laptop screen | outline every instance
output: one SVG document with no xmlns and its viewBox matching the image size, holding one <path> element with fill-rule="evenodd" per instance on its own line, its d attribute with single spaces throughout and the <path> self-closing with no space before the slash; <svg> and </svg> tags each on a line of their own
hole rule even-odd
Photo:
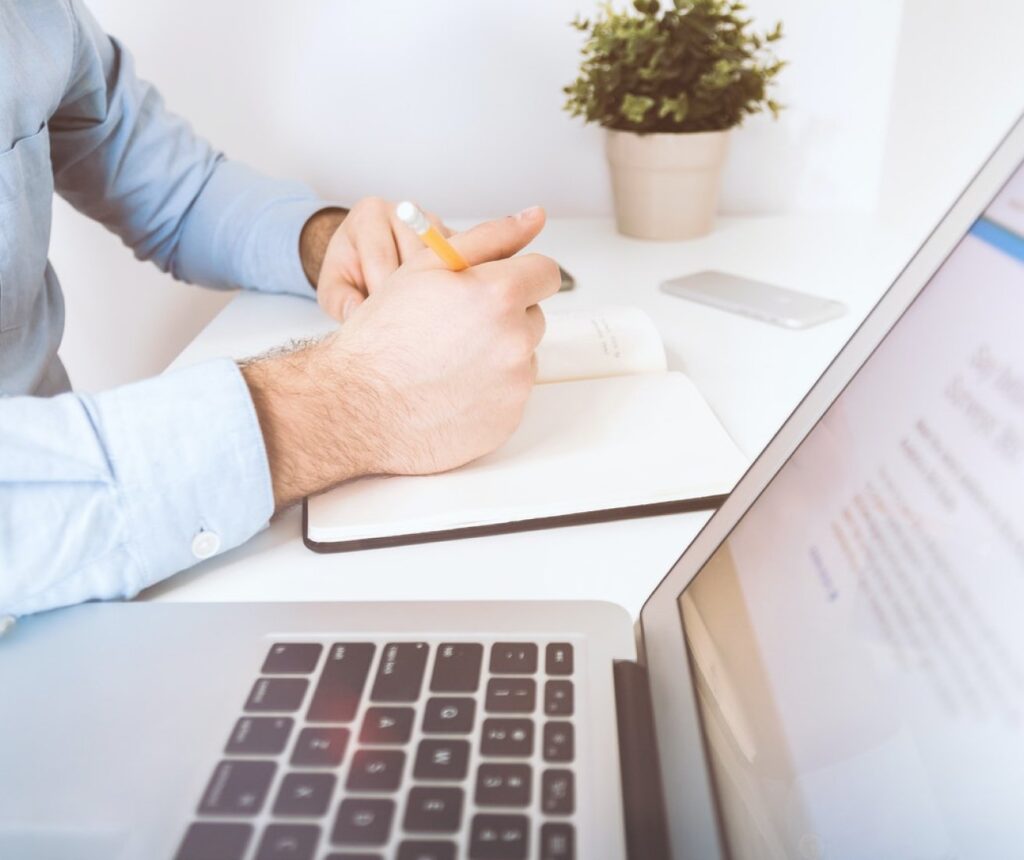
<svg viewBox="0 0 1024 860">
<path fill-rule="evenodd" d="M 980 218 L 679 599 L 725 838 L 733 858 L 1002 858 L 1024 851 L 1024 471 L 1024 175 L 1021 168 Z"/>
</svg>

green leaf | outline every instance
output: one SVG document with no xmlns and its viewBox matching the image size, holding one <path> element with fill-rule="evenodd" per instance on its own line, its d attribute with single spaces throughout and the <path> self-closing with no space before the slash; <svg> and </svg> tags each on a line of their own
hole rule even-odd
<svg viewBox="0 0 1024 860">
<path fill-rule="evenodd" d="M 661 99 L 658 109 L 658 118 L 663 119 L 670 116 L 676 124 L 682 124 L 686 118 L 689 108 L 689 100 L 686 93 L 682 92 L 675 98 L 666 96 Z"/>
<path fill-rule="evenodd" d="M 620 109 L 622 115 L 627 121 L 636 125 L 642 124 L 647 113 L 655 104 L 654 99 L 648 96 L 640 96 L 628 93 L 623 97 Z"/>
<path fill-rule="evenodd" d="M 592 19 L 576 18 L 572 24 L 584 35 L 578 79 L 564 88 L 566 111 L 587 121 L 641 132 L 658 131 L 678 132 L 723 129 L 739 124 L 747 115 L 764 111 L 776 113 L 783 108 L 768 93 L 785 64 L 773 52 L 773 44 L 782 38 L 782 23 L 765 33 L 754 32 L 743 3 L 736 0 L 675 0 L 663 9 L 659 0 L 633 0 L 632 6 L 619 11 L 606 1 Z"/>
</svg>

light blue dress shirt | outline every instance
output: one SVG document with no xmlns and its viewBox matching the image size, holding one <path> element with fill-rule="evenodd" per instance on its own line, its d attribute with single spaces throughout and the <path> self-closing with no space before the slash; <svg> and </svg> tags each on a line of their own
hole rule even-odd
<svg viewBox="0 0 1024 860">
<path fill-rule="evenodd" d="M 212 554 L 239 545 L 265 526 L 274 508 L 264 443 L 246 384 L 232 360 L 215 361 L 92 396 L 73 393 L 57 354 L 63 330 L 63 302 L 57 278 L 47 259 L 53 191 L 119 235 L 140 259 L 150 260 L 176 278 L 213 287 L 242 287 L 312 296 L 298 254 L 299 233 L 308 217 L 323 206 L 304 186 L 270 180 L 227 160 L 164 108 L 156 89 L 136 77 L 129 52 L 105 34 L 79 0 L 4 0 L 0 5 L 0 614 L 20 615 L 95 598 L 125 597 Z"/>
</svg>

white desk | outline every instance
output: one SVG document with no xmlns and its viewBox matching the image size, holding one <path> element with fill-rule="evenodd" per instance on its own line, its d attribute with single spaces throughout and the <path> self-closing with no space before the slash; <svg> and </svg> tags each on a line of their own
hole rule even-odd
<svg viewBox="0 0 1024 860">
<path fill-rule="evenodd" d="M 754 457 L 765 445 L 916 248 L 918 238 L 861 216 L 723 219 L 711 237 L 687 243 L 646 243 L 619 237 L 606 220 L 552 220 L 534 247 L 553 256 L 578 279 L 577 290 L 553 297 L 545 307 L 555 308 L 616 303 L 635 304 L 650 312 L 663 334 L 672 368 L 685 371 L 700 388 L 740 447 Z M 602 599 L 620 603 L 635 615 L 648 594 L 709 517 L 704 512 L 333 555 L 315 555 L 301 544 L 299 511 L 295 509 L 275 519 L 268 530 L 244 545 L 146 591 L 144 599 L 189 600 Z M 706 269 L 721 269 L 838 299 L 851 309 L 845 317 L 805 331 L 794 332 L 666 296 L 656 289 L 661 280 Z M 177 367 L 220 355 L 243 357 L 295 337 L 326 329 L 315 304 L 296 298 L 241 294 L 174 361 Z"/>
</svg>

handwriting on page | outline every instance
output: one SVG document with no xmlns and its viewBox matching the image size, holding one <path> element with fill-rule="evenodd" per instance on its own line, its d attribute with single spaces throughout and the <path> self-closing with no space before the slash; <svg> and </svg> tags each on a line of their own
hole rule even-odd
<svg viewBox="0 0 1024 860">
<path fill-rule="evenodd" d="M 548 314 L 546 335 L 537 350 L 539 383 L 666 371 L 667 361 L 659 333 L 652 319 L 636 307 L 607 307 L 598 309 L 552 312 Z"/>
<path fill-rule="evenodd" d="M 604 354 L 617 359 L 621 359 L 622 355 L 622 347 L 608 319 L 603 316 L 596 316 L 590 322 L 597 336 L 599 343 Z"/>
</svg>

